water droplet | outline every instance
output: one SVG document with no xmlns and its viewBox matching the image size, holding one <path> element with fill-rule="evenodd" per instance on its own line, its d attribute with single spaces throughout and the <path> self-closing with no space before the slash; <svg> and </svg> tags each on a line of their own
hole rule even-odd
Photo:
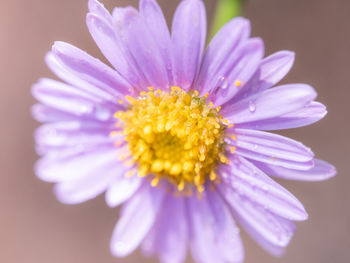
<svg viewBox="0 0 350 263">
<path fill-rule="evenodd" d="M 90 112 L 90 108 L 86 105 L 82 105 L 80 108 L 80 114 L 85 114 Z"/>
<path fill-rule="evenodd" d="M 256 105 L 253 101 L 249 101 L 249 111 L 253 113 L 254 112 L 256 111 Z"/>
<path fill-rule="evenodd" d="M 219 86 L 223 89 L 227 89 L 227 88 L 229 84 L 227 77 L 220 77 L 219 82 L 220 83 Z"/>
<path fill-rule="evenodd" d="M 269 187 L 265 185 L 264 185 L 262 189 L 263 189 L 264 192 L 268 192 L 269 191 Z"/>
<path fill-rule="evenodd" d="M 104 121 L 108 120 L 111 116 L 111 114 L 109 110 L 105 108 L 99 107 L 95 109 L 95 116 L 98 120 L 103 121 Z"/>
</svg>

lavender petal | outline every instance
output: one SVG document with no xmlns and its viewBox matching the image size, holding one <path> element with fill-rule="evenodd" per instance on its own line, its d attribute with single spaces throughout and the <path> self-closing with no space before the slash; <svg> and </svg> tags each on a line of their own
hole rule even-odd
<svg viewBox="0 0 350 263">
<path fill-rule="evenodd" d="M 132 253 L 145 237 L 153 225 L 156 219 L 156 216 L 162 204 L 164 196 L 164 192 L 160 191 L 154 191 L 149 184 L 145 184 L 123 207 L 120 218 L 113 232 L 111 243 L 111 250 L 114 255 L 118 257 L 123 257 Z"/>
<path fill-rule="evenodd" d="M 185 90 L 189 90 L 199 70 L 205 44 L 206 36 L 206 15 L 203 3 L 199 0 L 185 0 L 180 3 L 175 13 L 172 26 L 172 37 L 171 35 L 174 63 L 174 84 Z"/>
<path fill-rule="evenodd" d="M 312 87 L 305 84 L 288 84 L 264 91 L 246 99 L 242 100 L 227 107 L 221 111 L 222 115 L 227 119 L 236 124 L 245 123 L 277 117 L 302 108 L 307 105 L 316 98 L 317 94 Z"/>
<path fill-rule="evenodd" d="M 285 168 L 277 166 L 267 164 L 267 163 L 254 162 L 257 167 L 258 167 L 267 174 L 274 177 L 286 179 L 290 180 L 307 181 L 321 181 L 326 180 L 333 177 L 338 173 L 335 167 L 329 163 L 325 161 L 317 159 L 314 159 L 314 165 L 311 169 L 306 171 L 290 169 Z"/>
</svg>

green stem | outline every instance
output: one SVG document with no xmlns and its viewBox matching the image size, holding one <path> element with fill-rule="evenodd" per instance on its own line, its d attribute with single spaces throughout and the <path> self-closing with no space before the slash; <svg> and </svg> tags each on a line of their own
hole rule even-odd
<svg viewBox="0 0 350 263">
<path fill-rule="evenodd" d="M 226 24 L 228 21 L 237 16 L 241 14 L 243 0 L 218 0 L 216 9 L 211 29 L 210 39 L 212 39 L 222 26 Z"/>
</svg>

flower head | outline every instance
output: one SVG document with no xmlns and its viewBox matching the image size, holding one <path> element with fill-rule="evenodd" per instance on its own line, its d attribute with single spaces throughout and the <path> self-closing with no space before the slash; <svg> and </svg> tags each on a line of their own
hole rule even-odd
<svg viewBox="0 0 350 263">
<path fill-rule="evenodd" d="M 41 157 L 36 166 L 36 174 L 43 180 L 56 183 L 55 192 L 60 201 L 71 204 L 83 202 L 106 191 L 106 203 L 112 207 L 123 204 L 121 217 L 114 231 L 111 243 L 111 251 L 116 256 L 126 256 L 140 245 L 145 255 L 158 255 L 162 263 L 183 263 L 189 247 L 195 262 L 242 262 L 244 258 L 243 247 L 235 220 L 266 250 L 277 256 L 287 246 L 295 230 L 293 221 L 307 220 L 307 214 L 302 204 L 290 193 L 269 177 L 311 181 L 323 180 L 336 175 L 335 167 L 315 158 L 310 149 L 291 139 L 267 131 L 300 127 L 314 123 L 326 115 L 326 106 L 314 101 L 317 93 L 307 84 L 291 84 L 274 87 L 289 71 L 294 61 L 294 54 L 289 51 L 281 51 L 264 58 L 264 47 L 261 38 L 251 38 L 249 21 L 243 18 L 235 18 L 222 28 L 204 51 L 206 36 L 206 18 L 203 3 L 199 0 L 183 0 L 176 11 L 170 35 L 161 10 L 155 0 L 140 0 L 139 11 L 131 7 L 113 9 L 112 15 L 96 0 L 90 0 L 87 25 L 94 40 L 112 67 L 105 64 L 72 45 L 57 41 L 46 58 L 47 65 L 63 82 L 42 78 L 32 89 L 33 95 L 41 102 L 33 107 L 33 116 L 44 124 L 36 132 L 37 149 Z"/>
</svg>

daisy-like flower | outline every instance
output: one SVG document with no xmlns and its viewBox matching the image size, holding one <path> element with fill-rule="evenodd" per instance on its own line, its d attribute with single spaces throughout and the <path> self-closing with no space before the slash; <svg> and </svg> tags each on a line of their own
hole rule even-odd
<svg viewBox="0 0 350 263">
<path fill-rule="evenodd" d="M 294 221 L 306 220 L 308 216 L 302 204 L 290 193 L 269 177 L 309 181 L 323 180 L 334 176 L 336 172 L 332 165 L 314 158 L 312 151 L 299 142 L 267 131 L 300 127 L 314 123 L 326 115 L 326 106 L 314 101 L 317 95 L 313 88 L 305 84 L 292 84 L 273 87 L 289 72 L 294 60 L 294 53 L 282 50 L 264 59 L 264 46 L 261 38 L 251 38 L 249 21 L 243 18 L 235 18 L 220 30 L 205 51 L 206 35 L 206 15 L 202 0 L 183 0 L 176 11 L 170 34 L 161 10 L 155 0 L 140 0 L 139 11 L 132 7 L 114 8 L 112 15 L 96 0 L 90 0 L 87 25 L 94 40 L 112 67 L 105 64 L 70 44 L 57 41 L 46 58 L 47 65 L 63 82 L 42 78 L 31 90 L 40 103 L 33 107 L 33 115 L 37 120 L 46 123 L 36 131 L 37 150 L 41 157 L 36 166 L 36 174 L 43 180 L 56 183 L 54 191 L 60 201 L 69 204 L 75 204 L 91 199 L 106 191 L 106 203 L 112 207 L 123 204 L 119 221 L 116 226 L 111 241 L 111 251 L 115 256 L 125 257 L 140 245 L 146 256 L 157 255 L 163 263 L 179 263 L 184 262 L 188 248 L 196 262 L 243 262 L 244 253 L 236 221 L 266 250 L 277 256 L 287 246 L 295 230 Z"/>
</svg>

